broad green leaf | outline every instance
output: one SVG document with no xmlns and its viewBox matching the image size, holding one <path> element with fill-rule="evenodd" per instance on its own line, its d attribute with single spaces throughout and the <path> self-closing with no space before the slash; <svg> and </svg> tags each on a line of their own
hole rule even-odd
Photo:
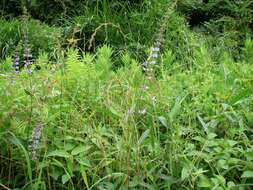
<svg viewBox="0 0 253 190">
<path fill-rule="evenodd" d="M 253 178 L 253 171 L 244 171 L 241 177 L 244 178 Z"/>
<path fill-rule="evenodd" d="M 226 160 L 222 159 L 218 160 L 218 164 L 217 162 L 218 167 L 223 169 L 227 170 L 229 167 Z"/>
<path fill-rule="evenodd" d="M 80 164 L 87 167 L 91 167 L 90 161 L 87 159 L 84 158 L 80 159 L 82 158 L 77 158 L 76 161 Z"/>
<path fill-rule="evenodd" d="M 208 137 L 209 141 L 210 140 L 214 139 L 217 135 L 218 134 L 213 133 L 209 133 L 207 137 Z"/>
<path fill-rule="evenodd" d="M 81 145 L 76 147 L 72 150 L 71 155 L 73 155 L 74 156 L 87 151 L 89 148 L 90 150 L 90 147 L 86 147 L 83 145 Z"/>
<path fill-rule="evenodd" d="M 238 142 L 233 140 L 227 140 L 228 144 L 232 147 L 237 144 L 238 144 Z"/>
<path fill-rule="evenodd" d="M 64 147 L 62 147 L 65 151 L 69 151 L 73 149 L 75 146 L 75 144 L 73 143 L 65 143 Z"/>
<path fill-rule="evenodd" d="M 64 150 L 56 150 L 51 152 L 47 155 L 50 156 L 48 157 L 53 156 L 61 157 L 68 158 L 72 156 L 67 152 Z"/>
<path fill-rule="evenodd" d="M 198 187 L 207 188 L 212 186 L 211 182 L 210 181 L 206 176 L 202 175 L 202 177 L 201 175 L 198 183 Z"/>
</svg>

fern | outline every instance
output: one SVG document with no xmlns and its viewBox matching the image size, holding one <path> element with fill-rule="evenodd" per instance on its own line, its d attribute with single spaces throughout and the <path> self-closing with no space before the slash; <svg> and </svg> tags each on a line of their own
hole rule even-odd
<svg viewBox="0 0 253 190">
<path fill-rule="evenodd" d="M 110 71 L 112 68 L 112 64 L 111 57 L 113 53 L 113 49 L 108 46 L 104 46 L 99 49 L 98 50 L 96 62 L 96 68 L 97 70 L 100 74 L 101 79 L 107 79 L 110 75 Z"/>
<path fill-rule="evenodd" d="M 67 63 L 66 61 L 67 67 L 67 72 L 69 79 L 78 79 L 82 78 L 82 75 L 84 71 L 84 66 L 80 60 L 80 58 L 78 54 L 77 50 L 71 49 L 67 52 Z"/>
</svg>

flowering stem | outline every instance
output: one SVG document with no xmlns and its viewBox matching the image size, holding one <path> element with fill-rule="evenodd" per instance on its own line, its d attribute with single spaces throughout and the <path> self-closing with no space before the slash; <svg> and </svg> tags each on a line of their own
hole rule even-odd
<svg viewBox="0 0 253 190">
<path fill-rule="evenodd" d="M 158 60 L 160 51 L 161 49 L 162 43 L 164 40 L 164 34 L 166 29 L 166 25 L 178 2 L 178 0 L 176 0 L 171 4 L 169 5 L 164 17 L 162 18 L 161 23 L 161 24 L 158 31 L 155 35 L 155 39 L 153 45 L 150 49 L 150 53 L 145 63 L 141 64 L 143 65 L 143 70 L 146 71 L 147 75 L 147 79 L 151 80 L 153 77 L 153 66 L 156 65 Z"/>
</svg>

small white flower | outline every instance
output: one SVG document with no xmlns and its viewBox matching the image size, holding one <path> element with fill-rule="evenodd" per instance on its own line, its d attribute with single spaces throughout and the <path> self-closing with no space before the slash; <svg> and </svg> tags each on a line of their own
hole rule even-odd
<svg viewBox="0 0 253 190">
<path fill-rule="evenodd" d="M 141 65 L 146 66 L 148 65 L 148 62 L 145 62 Z"/>
<path fill-rule="evenodd" d="M 161 46 L 161 42 L 159 41 L 157 41 L 154 43 L 156 47 L 160 47 Z"/>
<path fill-rule="evenodd" d="M 150 56 L 153 58 L 158 58 L 158 54 L 156 53 L 154 53 Z"/>
<path fill-rule="evenodd" d="M 155 52 L 159 52 L 160 50 L 160 48 L 158 47 L 153 47 L 152 46 L 151 51 Z"/>
</svg>

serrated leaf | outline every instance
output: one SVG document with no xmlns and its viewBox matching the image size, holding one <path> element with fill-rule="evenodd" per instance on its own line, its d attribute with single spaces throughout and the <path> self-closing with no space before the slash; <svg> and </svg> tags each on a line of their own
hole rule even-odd
<svg viewBox="0 0 253 190">
<path fill-rule="evenodd" d="M 244 178 L 253 178 L 253 171 L 244 171 L 241 177 Z"/>
<path fill-rule="evenodd" d="M 72 156 L 67 152 L 64 150 L 56 150 L 51 152 L 47 155 L 50 156 L 48 157 L 53 156 L 61 157 L 68 158 Z"/>
</svg>

